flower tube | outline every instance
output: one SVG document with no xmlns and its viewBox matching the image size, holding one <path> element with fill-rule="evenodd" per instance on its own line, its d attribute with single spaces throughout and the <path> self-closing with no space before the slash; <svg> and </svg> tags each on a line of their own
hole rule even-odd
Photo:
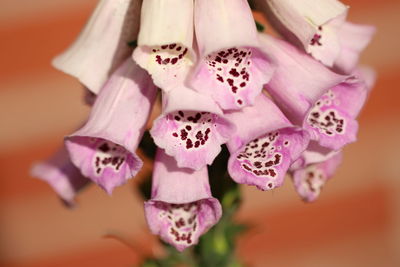
<svg viewBox="0 0 400 267">
<path fill-rule="evenodd" d="M 198 93 L 182 86 L 167 93 L 163 93 L 163 112 L 154 122 L 153 126 L 150 132 L 157 146 L 164 149 L 167 154 L 176 158 L 179 167 L 199 170 L 207 164 L 211 164 L 220 151 L 220 146 L 228 141 L 234 130 L 233 125 L 223 117 L 223 113 L 210 97 Z"/>
<path fill-rule="evenodd" d="M 200 58 L 189 83 L 193 88 L 201 93 L 212 96 L 222 109 L 238 109 L 253 104 L 255 97 L 261 93 L 263 85 L 269 81 L 273 72 L 274 68 L 271 58 L 264 53 L 260 51 L 257 31 L 251 11 L 246 0 L 204 0 L 195 2 L 195 27 L 197 43 L 199 48 Z"/>
<path fill-rule="evenodd" d="M 300 47 L 327 66 L 332 67 L 339 55 L 341 50 L 340 38 L 338 32 L 346 19 L 348 7 L 336 0 L 255 0 L 256 8 L 263 11 L 275 29 L 281 33 L 284 37 Z"/>
<path fill-rule="evenodd" d="M 166 91 L 170 90 L 180 84 L 184 81 L 188 72 L 189 68 L 193 63 L 195 59 L 195 54 L 192 48 L 193 40 L 193 0 L 144 0 L 141 11 L 141 22 L 138 40 L 138 46 L 133 53 L 133 57 L 137 64 L 148 71 L 157 86 Z"/>
<path fill-rule="evenodd" d="M 159 235 L 164 241 L 172 245 L 181 251 L 192 245 L 197 244 L 199 237 L 210 229 L 214 225 L 218 222 L 222 214 L 221 206 L 218 200 L 212 197 L 208 180 L 208 175 L 206 167 L 198 171 L 187 169 L 182 169 L 177 166 L 176 161 L 162 150 L 158 149 L 154 165 L 152 187 L 151 199 L 145 203 L 145 213 L 148 224 L 153 234 Z"/>
<path fill-rule="evenodd" d="M 282 185 L 287 171 L 290 166 L 301 154 L 306 148 L 309 141 L 308 133 L 292 125 L 269 98 L 262 94 L 256 99 L 254 106 L 247 107 L 238 112 L 232 112 L 227 114 L 227 118 L 237 126 L 237 130 L 227 144 L 231 155 L 228 164 L 228 170 L 230 175 L 237 183 L 253 185 L 262 190 L 269 190 Z"/>
<path fill-rule="evenodd" d="M 139 29 L 140 0 L 101 0 L 81 33 L 74 43 L 63 53 L 56 57 L 52 62 L 54 67 L 64 72 L 77 78 L 85 86 L 94 93 L 97 94 L 108 78 L 114 71 L 126 58 L 132 51 L 128 44 L 130 42 L 136 40 Z"/>
<path fill-rule="evenodd" d="M 79 169 L 74 166 L 70 160 L 69 156 L 65 148 L 62 147 L 51 157 L 47 160 L 43 162 L 38 163 L 33 166 L 31 170 L 31 175 L 40 179 L 48 183 L 58 195 L 68 206 L 74 206 L 74 199 L 80 190 L 89 184 L 90 180 L 85 177 L 80 173 Z"/>
<path fill-rule="evenodd" d="M 355 120 L 366 99 L 367 90 L 366 84 L 360 77 L 340 75 L 329 70 L 319 63 L 296 49 L 285 42 L 273 38 L 266 35 L 261 35 L 261 39 L 265 45 L 264 48 L 271 52 L 274 56 L 277 62 L 277 68 L 271 81 L 266 85 L 266 89 L 277 102 L 279 106 L 293 123 L 301 126 L 309 132 L 312 140 L 318 141 L 321 145 L 332 149 L 337 150 L 347 144 L 355 141 L 359 123 Z"/>
<path fill-rule="evenodd" d="M 156 89 L 147 73 L 135 64 L 129 57 L 111 77 L 102 89 L 96 100 L 87 123 L 80 129 L 66 138 L 66 146 L 70 154 L 72 162 L 81 170 L 82 174 L 100 186 L 110 194 L 115 187 L 123 184 L 131 177 L 136 175 L 143 164 L 135 152 L 145 129 L 146 123 L 156 96 Z"/>
</svg>

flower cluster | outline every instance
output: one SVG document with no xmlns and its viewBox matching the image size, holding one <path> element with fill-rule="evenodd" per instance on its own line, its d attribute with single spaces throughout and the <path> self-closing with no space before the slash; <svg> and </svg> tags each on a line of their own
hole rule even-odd
<svg viewBox="0 0 400 267">
<path fill-rule="evenodd" d="M 142 163 L 136 152 L 160 88 L 162 100 L 162 112 L 152 125 L 150 133 L 158 148 L 154 165 L 151 199 L 145 203 L 145 213 L 151 231 L 180 250 L 197 243 L 201 235 L 218 222 L 222 212 L 220 202 L 212 197 L 208 179 L 207 165 L 211 165 L 225 143 L 231 154 L 227 168 L 233 180 L 241 184 L 253 185 L 262 190 L 271 190 L 281 186 L 287 173 L 291 174 L 296 190 L 304 200 L 311 201 L 317 198 L 323 185 L 333 174 L 341 160 L 341 151 L 344 146 L 355 141 L 358 128 L 356 119 L 374 82 L 374 73 L 370 69 L 357 67 L 359 55 L 369 42 L 374 32 L 374 27 L 353 24 L 346 21 L 348 7 L 335 0 L 256 0 L 253 7 L 263 12 L 284 39 L 279 39 L 258 31 L 247 0 L 100 0 L 99 4 L 79 37 L 67 51 L 55 58 L 53 63 L 56 68 L 77 78 L 88 90 L 88 103 L 92 106 L 89 118 L 80 129 L 65 138 L 65 146 L 52 160 L 34 166 L 33 174 L 49 182 L 66 202 L 72 204 L 75 194 L 90 180 L 111 194 L 114 188 L 123 184 L 140 170 Z"/>
</svg>

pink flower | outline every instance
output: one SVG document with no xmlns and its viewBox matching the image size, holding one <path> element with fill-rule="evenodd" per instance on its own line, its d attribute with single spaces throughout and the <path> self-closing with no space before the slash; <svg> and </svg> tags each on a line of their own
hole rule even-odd
<svg viewBox="0 0 400 267">
<path fill-rule="evenodd" d="M 238 109 L 253 104 L 255 97 L 261 93 L 263 85 L 270 80 L 274 70 L 274 66 L 271 58 L 260 50 L 260 44 L 257 31 L 251 11 L 246 0 L 235 0 L 223 1 L 203 0 L 195 2 L 195 26 L 196 36 L 199 52 L 199 59 L 189 82 L 194 89 L 201 93 L 209 95 L 219 104 L 222 109 Z"/>
<path fill-rule="evenodd" d="M 337 168 L 340 164 L 342 160 L 342 152 L 332 152 L 325 155 L 318 151 L 308 150 L 302 154 L 301 158 L 292 165 L 291 170 L 292 179 L 297 192 L 304 201 L 309 202 L 315 201 L 318 197 L 322 188 L 325 184 L 334 174 Z"/>
<path fill-rule="evenodd" d="M 74 205 L 74 199 L 78 192 L 88 184 L 90 180 L 83 176 L 82 176 L 80 172 L 72 163 L 65 148 L 61 147 L 54 155 L 47 160 L 43 162 L 38 163 L 33 166 L 31 170 L 31 175 L 40 179 L 48 183 L 54 190 L 63 201 L 69 206 Z"/>
<path fill-rule="evenodd" d="M 156 156 L 153 172 L 153 178 L 151 199 L 145 203 L 145 212 L 147 221 L 152 232 L 158 235 L 166 242 L 174 246 L 180 251 L 197 243 L 200 236 L 219 221 L 222 213 L 221 206 L 217 199 L 212 197 L 208 180 L 207 167 L 197 171 L 180 168 L 176 165 L 176 161 L 159 149 Z"/>
<path fill-rule="evenodd" d="M 282 185 L 287 171 L 291 164 L 298 158 L 308 145 L 309 137 L 307 133 L 299 128 L 292 125 L 269 98 L 261 94 L 256 100 L 255 105 L 251 107 L 247 107 L 238 112 L 232 112 L 226 116 L 237 125 L 237 130 L 228 143 L 228 148 L 231 154 L 228 165 L 229 175 L 237 182 L 243 184 L 255 185 L 262 190 L 269 190 Z"/>
<path fill-rule="evenodd" d="M 167 154 L 175 158 L 179 167 L 198 170 L 213 162 L 214 158 L 219 154 L 221 145 L 227 142 L 235 129 L 233 125 L 225 119 L 223 113 L 210 97 L 198 93 L 185 87 L 178 87 L 173 90 L 163 94 L 163 113 L 154 122 L 151 134 L 155 142 L 159 147 L 164 149 Z"/>
<path fill-rule="evenodd" d="M 115 187 L 124 184 L 126 180 L 136 175 L 143 163 L 135 153 L 145 128 L 156 94 L 156 90 L 149 76 L 132 61 L 129 57 L 110 78 L 101 90 L 94 104 L 88 121 L 82 128 L 66 138 L 66 146 L 70 154 L 72 162 L 81 170 L 82 174 L 100 186 L 110 194 Z"/>
</svg>

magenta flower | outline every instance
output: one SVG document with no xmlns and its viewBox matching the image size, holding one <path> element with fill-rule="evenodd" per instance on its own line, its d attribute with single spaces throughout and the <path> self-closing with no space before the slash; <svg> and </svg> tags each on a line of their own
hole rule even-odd
<svg viewBox="0 0 400 267">
<path fill-rule="evenodd" d="M 260 51 L 260 45 L 257 32 L 251 11 L 246 0 L 241 0 L 219 1 L 218 4 L 212 0 L 195 1 L 195 26 L 196 36 L 199 52 L 199 59 L 191 80 L 189 82 L 194 89 L 201 93 L 209 95 L 220 105 L 222 109 L 240 109 L 245 106 L 252 105 L 256 96 L 260 94 L 264 84 L 268 82 L 271 78 L 274 68 L 270 57 Z"/>
<path fill-rule="evenodd" d="M 293 126 L 271 100 L 262 94 L 256 100 L 255 105 L 251 107 L 247 107 L 238 112 L 233 112 L 227 115 L 229 119 L 237 125 L 237 130 L 228 143 L 228 147 L 231 154 L 228 165 L 229 174 L 235 181 L 239 183 L 257 186 L 260 190 L 269 190 L 282 185 L 287 171 L 291 164 L 298 158 L 308 145 L 309 137 L 307 133 L 299 128 Z"/>
<path fill-rule="evenodd" d="M 145 212 L 147 221 L 152 232 L 158 235 L 166 242 L 174 246 L 180 251 L 188 247 L 197 243 L 200 236 L 219 221 L 222 213 L 221 206 L 217 199 L 212 197 L 208 180 L 207 167 L 197 171 L 189 169 L 183 169 L 178 167 L 175 160 L 167 155 L 159 148 L 156 157 L 153 172 L 153 179 L 151 199 L 145 203 Z"/>
<path fill-rule="evenodd" d="M 53 61 L 53 66 L 62 71 L 75 77 L 90 90 L 94 93 L 97 94 L 112 72 L 128 57 L 132 50 L 128 45 L 128 42 L 135 40 L 139 29 L 140 0 L 101 0 L 89 20 L 85 27 L 77 39 L 65 52 L 58 56 Z"/>
<path fill-rule="evenodd" d="M 81 175 L 80 171 L 73 165 L 65 148 L 61 147 L 52 157 L 47 160 L 43 162 L 37 163 L 32 167 L 31 171 L 31 175 L 40 179 L 48 183 L 58 195 L 68 206 L 74 206 L 74 199 L 78 192 L 91 181 L 85 177 Z"/>
<path fill-rule="evenodd" d="M 115 187 L 124 184 L 126 180 L 136 175 L 143 163 L 135 153 L 145 128 L 146 123 L 155 99 L 156 89 L 147 73 L 136 65 L 129 57 L 111 77 L 101 90 L 93 106 L 88 122 L 80 129 L 66 138 L 66 145 L 71 157 L 72 162 L 81 170 L 82 174 L 100 186 L 110 194 Z"/>
</svg>

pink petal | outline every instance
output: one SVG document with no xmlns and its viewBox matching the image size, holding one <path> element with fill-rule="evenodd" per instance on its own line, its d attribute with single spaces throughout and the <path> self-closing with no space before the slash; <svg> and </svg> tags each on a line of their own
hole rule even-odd
<svg viewBox="0 0 400 267">
<path fill-rule="evenodd" d="M 146 218 L 152 233 L 158 235 L 166 242 L 174 246 L 180 251 L 188 247 L 198 243 L 198 238 L 219 221 L 222 214 L 222 210 L 218 200 L 212 197 L 208 181 L 207 167 L 197 171 L 186 169 L 180 169 L 173 158 L 166 155 L 163 151 L 159 149 L 156 158 L 153 171 L 152 196 L 151 200 L 145 202 L 145 210 Z"/>
<path fill-rule="evenodd" d="M 274 68 L 270 58 L 259 50 L 260 45 L 257 32 L 252 14 L 247 2 L 243 0 L 220 1 L 217 5 L 213 0 L 195 1 L 195 25 L 197 42 L 199 47 L 200 55 L 200 59 L 191 78 L 190 83 L 194 89 L 204 94 L 211 95 L 218 104 L 224 109 L 239 109 L 245 106 L 252 105 L 256 96 L 261 93 L 262 86 L 269 81 L 272 75 Z"/>
<path fill-rule="evenodd" d="M 63 146 L 60 150 L 55 153 L 52 157 L 47 160 L 43 162 L 38 163 L 33 166 L 31 170 L 31 175 L 36 177 L 48 183 L 63 201 L 69 206 L 74 205 L 74 199 L 80 190 L 88 184 L 90 180 L 85 177 L 81 175 L 80 171 L 73 165 L 65 148 Z"/>
<path fill-rule="evenodd" d="M 304 166 L 293 171 L 292 176 L 293 181 L 297 192 L 304 201 L 309 202 L 315 201 L 318 197 L 320 193 L 322 188 L 325 184 L 333 175 L 340 164 L 342 160 L 342 154 L 339 152 L 324 160 L 319 162 L 309 162 L 305 159 Z"/>
<path fill-rule="evenodd" d="M 349 22 L 345 22 L 340 29 L 338 33 L 340 41 L 341 49 L 339 56 L 334 63 L 334 69 L 340 72 L 344 73 L 349 74 L 354 71 L 358 63 L 359 58 L 361 53 L 366 47 L 370 42 L 376 30 L 375 27 L 367 25 L 362 25 L 354 24 Z"/>
<path fill-rule="evenodd" d="M 111 73 L 119 66 L 132 51 L 127 42 L 136 40 L 139 29 L 139 21 L 140 1 L 136 0 L 101 0 L 81 33 L 74 43 L 63 53 L 53 60 L 53 66 L 58 69 L 66 73 L 75 77 L 89 89 L 94 93 L 97 94 L 108 78 Z"/>
<path fill-rule="evenodd" d="M 131 177 L 135 175 L 142 166 L 142 162 L 135 153 L 141 138 L 155 98 L 156 90 L 149 76 L 129 58 L 112 76 L 102 89 L 96 100 L 87 123 L 79 130 L 66 138 L 66 145 L 71 157 L 72 162 L 79 168 L 84 175 L 99 185 L 110 194 L 115 187 L 123 184 Z"/>
<path fill-rule="evenodd" d="M 284 116 L 269 98 L 261 94 L 256 100 L 255 106 L 247 107 L 238 112 L 234 112 L 227 114 L 228 118 L 237 125 L 237 130 L 228 143 L 228 147 L 231 154 L 228 165 L 228 170 L 231 177 L 237 182 L 243 184 L 254 185 L 263 190 L 268 190 L 282 185 L 284 180 L 285 175 L 289 167 L 301 154 L 307 147 L 309 140 L 308 134 L 300 129 L 293 126 Z"/>
<path fill-rule="evenodd" d="M 195 60 L 195 54 L 192 48 L 193 36 L 193 0 L 171 0 L 167 1 L 161 0 L 148 0 L 143 2 L 141 14 L 141 21 L 138 45 L 133 54 L 134 60 L 143 68 L 147 70 L 152 77 L 155 84 L 162 89 L 166 91 L 170 90 L 183 82 L 185 79 L 190 67 Z"/>
<path fill-rule="evenodd" d="M 179 87 L 163 95 L 163 112 L 161 116 L 156 119 L 150 132 L 157 146 L 164 149 L 167 154 L 176 158 L 179 167 L 190 168 L 198 170 L 202 168 L 207 164 L 211 164 L 220 151 L 220 146 L 228 141 L 234 129 L 231 123 L 224 119 L 222 112 L 214 102 L 210 98 L 206 96 L 184 87 Z"/>
</svg>

